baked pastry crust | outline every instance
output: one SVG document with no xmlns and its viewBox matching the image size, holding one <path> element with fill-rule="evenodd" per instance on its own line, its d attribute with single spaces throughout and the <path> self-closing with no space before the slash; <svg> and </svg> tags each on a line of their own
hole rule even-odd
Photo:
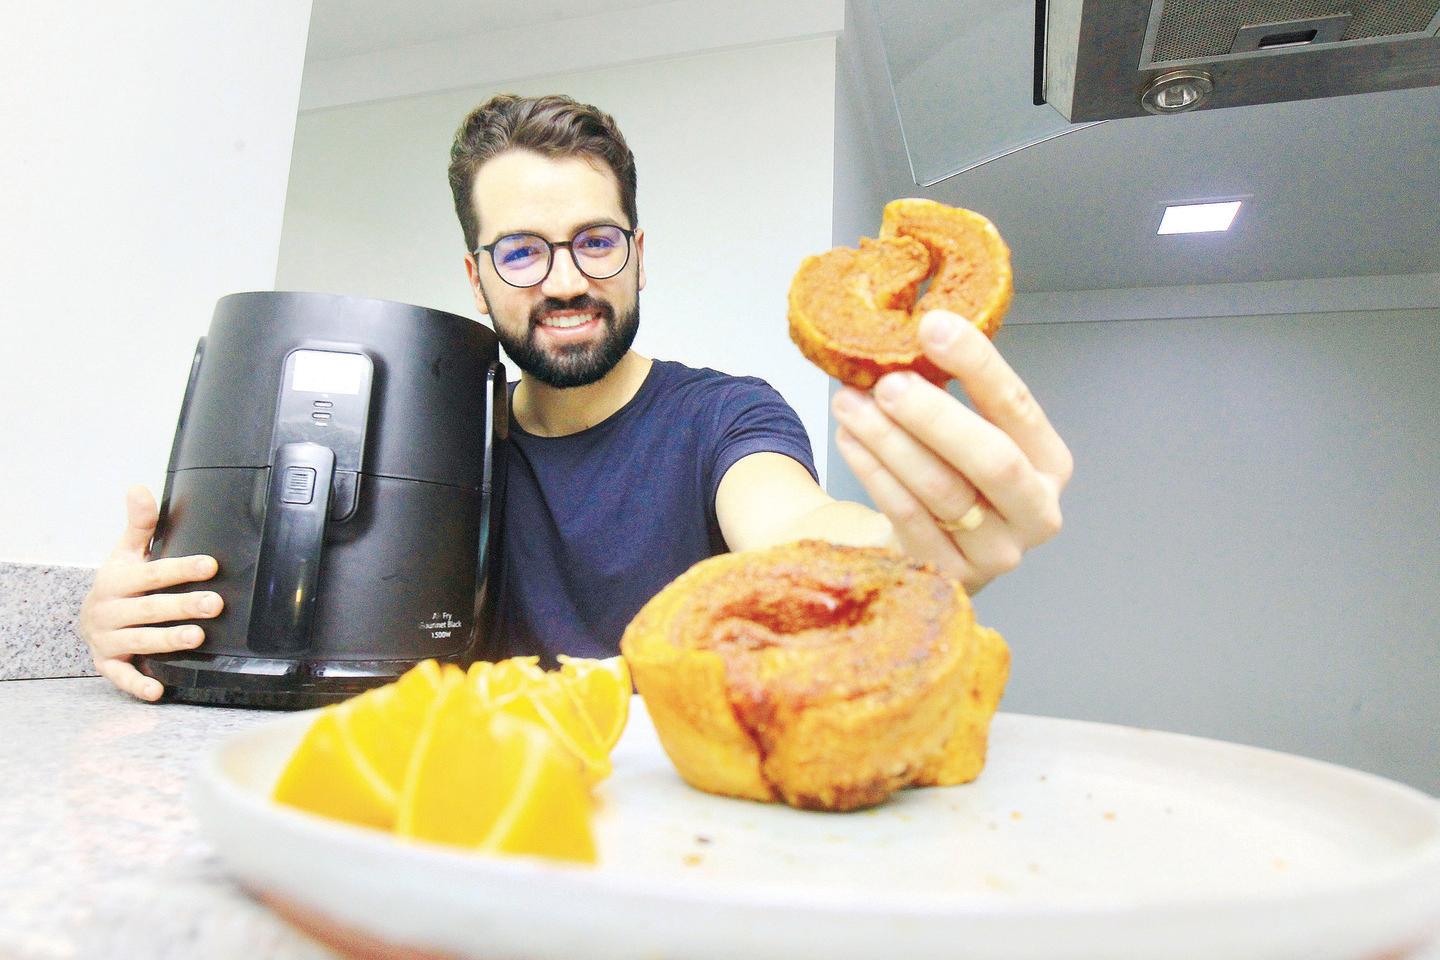
<svg viewBox="0 0 1440 960">
<path fill-rule="evenodd" d="M 708 792 L 815 809 L 848 810 L 874 805 L 909 785 L 949 785 L 973 780 L 983 767 L 990 724 L 1008 676 L 1009 651 L 999 634 L 975 624 L 969 599 L 958 582 L 888 551 L 805 541 L 762 550 L 722 555 L 700 562 L 664 589 L 636 615 L 620 645 L 665 750 L 686 782 Z"/>
<path fill-rule="evenodd" d="M 788 292 L 790 335 L 804 355 L 834 377 L 856 388 L 867 389 L 887 372 L 910 369 L 942 386 L 951 376 L 930 362 L 921 348 L 918 333 L 920 318 L 931 309 L 944 309 L 963 316 L 993 338 L 1014 295 L 1010 252 L 994 225 L 980 214 L 928 200 L 911 198 L 892 201 L 884 208 L 879 239 L 862 238 L 857 249 L 838 248 L 804 259 Z M 920 286 L 928 280 L 928 289 L 919 296 Z"/>
</svg>

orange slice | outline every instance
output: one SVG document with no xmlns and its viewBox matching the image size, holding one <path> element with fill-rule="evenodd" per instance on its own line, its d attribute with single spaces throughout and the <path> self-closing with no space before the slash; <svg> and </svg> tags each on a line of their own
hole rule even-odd
<svg viewBox="0 0 1440 960">
<path fill-rule="evenodd" d="M 455 677 L 456 667 L 449 665 L 443 670 L 435 660 L 428 660 L 413 668 L 394 682 L 352 698 L 337 705 L 338 721 L 353 740 L 361 756 L 375 774 L 398 798 L 414 747 L 429 710 L 446 679 Z"/>
<path fill-rule="evenodd" d="M 539 656 L 512 657 L 495 663 L 478 661 L 469 667 L 468 680 L 483 699 L 490 700 L 502 698 L 526 688 L 537 678 L 545 676 L 539 665 Z"/>
<path fill-rule="evenodd" d="M 604 750 L 612 750 L 622 734 L 627 722 L 632 689 L 629 669 L 622 655 L 601 660 L 573 658 L 560 654 L 560 672 L 564 687 L 591 723 Z"/>
<path fill-rule="evenodd" d="M 549 729 L 578 762 L 588 783 L 594 784 L 608 776 L 612 770 L 608 749 L 583 711 L 567 691 L 565 683 L 557 673 L 541 673 L 523 689 L 497 698 L 492 701 L 500 712 L 539 724 Z"/>
<path fill-rule="evenodd" d="M 477 691 L 484 693 L 488 685 L 490 674 L 494 667 L 494 662 L 479 660 L 470 664 L 467 670 L 467 682 Z"/>
<path fill-rule="evenodd" d="M 373 769 L 340 719 L 338 707 L 327 707 L 321 711 L 280 775 L 272 795 L 276 801 L 314 813 L 351 823 L 387 829 L 394 825 L 397 809 L 397 793 Z"/>
<path fill-rule="evenodd" d="M 591 823 L 592 806 L 586 786 L 572 757 L 545 728 L 499 713 L 482 701 L 469 684 L 456 684 L 443 691 L 420 738 L 400 802 L 395 831 L 401 836 L 499 853 L 532 855 L 594 863 L 595 848 Z"/>
</svg>

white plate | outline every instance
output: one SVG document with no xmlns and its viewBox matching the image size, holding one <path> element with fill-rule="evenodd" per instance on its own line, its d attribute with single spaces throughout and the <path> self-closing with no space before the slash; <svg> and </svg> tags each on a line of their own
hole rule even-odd
<svg viewBox="0 0 1440 960">
<path fill-rule="evenodd" d="M 472 855 L 318 818 L 268 801 L 271 785 L 314 713 L 292 715 L 232 737 L 203 761 L 191 794 L 202 830 L 241 881 L 272 898 L 389 943 L 469 957 L 596 958 L 747 958 L 1050 960 L 1109 957 L 1213 960 L 1401 957 L 1440 932 L 1440 802 L 1418 791 L 1357 771 L 1283 754 L 1169 733 L 1014 714 L 996 716 L 986 771 L 974 785 L 906 791 L 872 811 L 831 815 L 709 796 L 683 785 L 659 746 L 639 698 L 600 792 L 597 868 Z"/>
</svg>

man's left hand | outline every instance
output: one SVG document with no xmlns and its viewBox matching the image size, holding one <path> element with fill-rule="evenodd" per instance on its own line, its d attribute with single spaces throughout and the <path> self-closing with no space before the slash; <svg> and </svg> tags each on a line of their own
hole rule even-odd
<svg viewBox="0 0 1440 960">
<path fill-rule="evenodd" d="M 1073 473 L 1073 456 L 1025 385 L 981 332 L 956 314 L 933 310 L 921 320 L 921 343 L 931 362 L 954 376 L 975 406 L 973 411 L 954 396 L 911 372 L 890 373 L 878 380 L 872 395 L 845 386 L 836 394 L 832 407 L 839 424 L 835 438 L 840 452 L 878 508 L 891 519 L 897 548 L 961 580 L 970 593 L 1018 565 L 1025 551 L 1053 537 L 1061 528 L 1060 494 Z"/>
</svg>

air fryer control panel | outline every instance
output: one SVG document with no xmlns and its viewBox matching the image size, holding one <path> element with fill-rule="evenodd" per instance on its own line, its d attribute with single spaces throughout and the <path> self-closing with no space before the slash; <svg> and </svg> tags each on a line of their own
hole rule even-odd
<svg viewBox="0 0 1440 960">
<path fill-rule="evenodd" d="M 285 361 L 272 436 L 271 464 L 286 444 L 308 442 L 329 448 L 335 455 L 330 520 L 346 520 L 355 511 L 368 420 L 374 368 L 372 358 L 358 350 L 305 348 L 291 351 Z"/>
</svg>

